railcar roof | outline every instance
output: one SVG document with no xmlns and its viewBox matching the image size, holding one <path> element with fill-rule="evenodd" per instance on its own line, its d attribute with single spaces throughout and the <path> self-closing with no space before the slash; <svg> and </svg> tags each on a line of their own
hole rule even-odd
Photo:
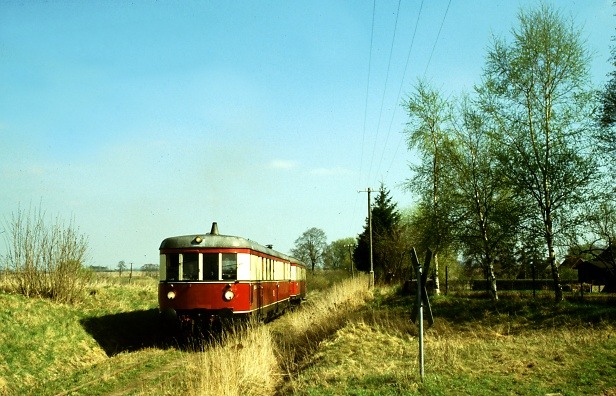
<svg viewBox="0 0 616 396">
<path fill-rule="evenodd" d="M 299 260 L 245 238 L 236 236 L 222 235 L 209 234 L 196 234 L 170 237 L 163 240 L 160 246 L 160 250 L 167 249 L 200 248 L 243 248 L 282 258 L 290 261 L 294 263 L 304 265 Z M 197 242 L 197 237 L 201 237 L 201 242 Z"/>
</svg>

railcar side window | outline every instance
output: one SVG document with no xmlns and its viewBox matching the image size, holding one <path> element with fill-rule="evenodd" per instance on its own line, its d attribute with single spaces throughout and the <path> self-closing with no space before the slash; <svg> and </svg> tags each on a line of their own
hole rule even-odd
<svg viewBox="0 0 616 396">
<path fill-rule="evenodd" d="M 228 254 L 230 253 L 222 253 L 222 280 L 235 280 L 237 277 L 237 253 Z"/>
<path fill-rule="evenodd" d="M 199 257 L 198 253 L 187 253 L 182 255 L 183 260 L 183 269 L 182 280 L 189 280 L 193 281 L 198 280 L 199 276 Z"/>
<path fill-rule="evenodd" d="M 219 253 L 203 253 L 203 280 L 219 280 L 219 272 L 218 274 L 219 266 Z"/>
<path fill-rule="evenodd" d="M 179 280 L 179 254 L 166 254 L 166 280 L 175 281 Z"/>
</svg>

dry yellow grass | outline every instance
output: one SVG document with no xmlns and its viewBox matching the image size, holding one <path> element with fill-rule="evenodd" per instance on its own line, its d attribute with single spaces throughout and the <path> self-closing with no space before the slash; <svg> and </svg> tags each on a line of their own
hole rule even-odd
<svg viewBox="0 0 616 396">
<path fill-rule="evenodd" d="M 318 388 L 324 393 L 340 388 L 340 383 L 363 381 L 370 377 L 380 377 L 383 382 L 394 373 L 396 381 L 406 383 L 410 378 L 414 378 L 414 374 L 417 370 L 417 350 L 415 338 L 409 335 L 405 336 L 375 328 L 362 321 L 349 323 L 346 327 L 339 330 L 334 337 L 322 343 L 317 353 L 312 357 L 311 362 L 314 366 L 310 367 L 297 378 L 292 385 L 295 392 L 300 392 L 305 386 L 305 381 L 309 378 L 311 388 Z"/>
<path fill-rule="evenodd" d="M 274 335 L 278 349 L 279 361 L 283 370 L 288 374 L 297 371 L 303 360 L 317 349 L 319 343 L 344 325 L 350 313 L 365 305 L 366 301 L 370 298 L 372 292 L 368 290 L 368 276 L 364 276 L 354 279 L 348 279 L 334 285 L 326 291 L 311 299 L 298 310 L 282 317 L 272 324 L 271 329 Z"/>
<path fill-rule="evenodd" d="M 266 325 L 250 324 L 244 329 L 226 333 L 218 341 L 196 341 L 192 348 L 154 340 L 149 325 L 154 326 L 156 280 L 142 279 L 129 285 L 106 279 L 89 285 L 94 294 L 77 304 L 59 304 L 43 299 L 0 293 L 0 346 L 0 394 L 29 394 L 46 395 L 69 394 L 144 395 L 155 394 L 224 395 L 308 394 L 312 396 L 338 394 L 418 394 L 429 395 L 452 394 L 482 395 L 493 394 L 519 394 L 543 396 L 548 393 L 616 395 L 616 367 L 613 362 L 616 345 L 616 311 L 609 305 L 578 304 L 544 305 L 538 300 L 503 299 L 498 305 L 478 299 L 440 297 L 432 300 L 437 322 L 425 334 L 426 381 L 421 383 L 418 372 L 416 325 L 409 320 L 411 299 L 386 288 L 367 290 L 367 279 L 349 280 L 312 294 L 303 306 Z M 118 345 L 121 349 L 111 355 L 102 345 Z M 150 337 L 141 349 L 133 350 L 132 346 L 144 340 L 141 336 Z M 117 334 L 114 325 L 125 329 Z M 128 337 L 136 331 L 140 337 Z M 102 332 L 90 334 L 93 329 Z"/>
<path fill-rule="evenodd" d="M 188 363 L 187 372 L 198 373 L 189 380 L 188 393 L 192 395 L 263 395 L 274 394 L 280 387 L 284 379 L 291 378 L 304 360 L 318 348 L 319 343 L 342 326 L 349 313 L 364 305 L 369 295 L 367 288 L 367 277 L 342 282 L 315 297 L 298 309 L 288 313 L 267 325 L 250 323 L 246 328 L 225 334 L 222 339 L 204 347 L 202 351 L 193 355 Z"/>
<path fill-rule="evenodd" d="M 224 336 L 223 340 L 207 347 L 191 359 L 193 366 L 192 370 L 198 373 L 194 387 L 189 393 L 195 395 L 227 395 L 231 396 L 273 394 L 280 377 L 272 338 L 267 327 L 251 325 L 246 329 L 234 332 Z"/>
</svg>

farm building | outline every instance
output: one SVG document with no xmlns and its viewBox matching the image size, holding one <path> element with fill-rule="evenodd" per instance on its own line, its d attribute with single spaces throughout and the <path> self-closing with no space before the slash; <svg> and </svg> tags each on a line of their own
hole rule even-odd
<svg viewBox="0 0 616 396">
<path fill-rule="evenodd" d="M 588 260 L 578 257 L 567 257 L 561 265 L 577 270 L 579 283 L 584 283 L 603 286 L 602 291 L 607 292 L 616 292 L 616 246 L 612 245 L 601 252 L 593 260 Z"/>
</svg>

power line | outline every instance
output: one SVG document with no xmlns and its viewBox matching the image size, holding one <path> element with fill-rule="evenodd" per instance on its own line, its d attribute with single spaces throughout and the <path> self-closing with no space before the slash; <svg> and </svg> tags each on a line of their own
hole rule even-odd
<svg viewBox="0 0 616 396">
<path fill-rule="evenodd" d="M 396 105 L 399 103 L 403 86 L 413 47 L 422 12 L 423 6 L 424 1 L 422 0 L 418 13 L 411 41 L 409 48 L 403 73 L 401 81 L 396 99 Z M 387 144 L 392 127 L 395 113 L 395 109 L 392 113 L 386 138 L 385 147 L 384 145 L 379 165 L 379 171 L 383 160 Z M 401 139 L 398 144 L 386 173 L 388 174 L 392 167 L 399 148 Z"/>
<path fill-rule="evenodd" d="M 370 46 L 370 53 L 368 65 L 368 75 L 364 113 L 364 118 L 362 142 L 362 148 L 360 164 L 360 173 L 359 177 L 361 182 L 361 175 L 363 172 L 363 160 L 364 154 L 367 123 L 368 103 L 371 72 L 371 66 L 373 45 L 375 17 L 376 0 L 373 3 L 373 9 Z M 367 177 L 369 182 L 371 175 L 380 127 L 384 103 L 384 99 L 386 92 L 388 83 L 390 68 L 398 21 L 401 1 L 399 0 L 394 30 L 388 63 L 384 89 L 382 96 L 381 104 L 376 133 L 374 141 L 373 152 Z M 424 1 L 422 0 L 419 10 L 405 65 L 396 100 L 397 105 L 400 99 L 416 35 L 423 8 Z M 439 39 L 451 4 L 451 0 L 449 0 L 435 40 L 424 72 L 424 76 L 426 75 L 437 44 Z M 379 172 L 384 158 L 395 115 L 395 108 L 393 109 L 383 149 L 377 170 Z M 394 163 L 401 144 L 404 138 L 401 136 L 389 166 L 386 172 L 388 175 Z"/>
<path fill-rule="evenodd" d="M 399 15 L 401 0 L 399 0 L 397 8 L 395 22 L 389 56 L 387 69 L 386 73 L 386 77 L 383 90 L 377 127 L 374 142 L 371 160 L 368 175 L 368 180 L 370 180 L 372 168 L 374 162 L 374 158 L 379 134 L 382 115 L 383 111 L 385 96 L 387 89 L 391 63 L 392 57 L 396 34 Z M 379 166 L 380 169 L 380 163 Z"/>
<path fill-rule="evenodd" d="M 426 74 L 440 36 L 447 14 L 451 4 L 451 0 L 449 0 L 447 7 L 440 25 L 439 30 L 431 51 L 429 59 L 424 72 L 424 77 Z M 387 173 L 391 170 L 401 144 L 404 140 L 404 136 L 401 136 L 393 156 L 389 167 Z M 413 35 L 413 41 L 414 39 L 417 28 L 421 11 L 423 4 L 423 0 L 420 9 L 420 10 L 416 24 L 415 31 Z M 409 53 L 407 59 L 407 66 L 411 51 L 409 49 Z M 392 113 L 390 128 L 394 118 Z M 400 87 L 399 95 L 400 95 L 403 81 Z M 406 73 L 406 65 L 405 67 L 405 75 Z M 398 101 L 399 97 L 398 95 Z"/>
<path fill-rule="evenodd" d="M 361 176 L 363 168 L 363 161 L 365 142 L 366 129 L 368 106 L 369 91 L 371 72 L 371 64 L 373 44 L 374 30 L 375 12 L 376 4 L 376 0 L 373 1 L 372 20 L 371 33 L 368 66 L 368 72 L 365 103 L 363 129 L 362 144 L 360 162 L 360 173 L 359 171 L 360 183 L 361 181 Z"/>
<path fill-rule="evenodd" d="M 362 174 L 363 170 L 363 162 L 365 142 L 366 128 L 367 120 L 368 102 L 370 82 L 371 72 L 371 64 L 373 44 L 374 32 L 375 12 L 376 4 L 376 0 L 373 1 L 372 18 L 371 33 L 369 54 L 368 65 L 368 72 L 366 89 L 366 93 L 364 113 L 363 131 L 362 138 L 361 153 L 360 160 L 359 179 L 359 183 L 361 183 Z M 353 207 L 353 219 L 355 216 L 355 212 L 357 201 L 356 197 L 356 201 Z"/>
<path fill-rule="evenodd" d="M 438 33 L 436 38 L 426 66 L 426 68 L 424 72 L 424 78 L 427 73 L 428 68 L 432 58 L 434 52 L 444 24 L 447 15 L 451 2 L 451 0 L 449 0 L 447 7 L 440 26 Z"/>
</svg>

